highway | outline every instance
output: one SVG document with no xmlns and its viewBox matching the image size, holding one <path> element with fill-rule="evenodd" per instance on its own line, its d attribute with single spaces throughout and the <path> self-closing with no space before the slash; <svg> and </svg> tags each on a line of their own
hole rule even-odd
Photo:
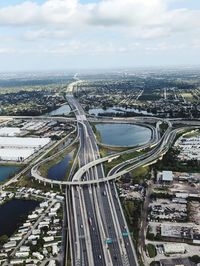
<svg viewBox="0 0 200 266">
<path fill-rule="evenodd" d="M 148 152 L 134 159 L 125 162 L 110 171 L 111 179 L 105 177 L 97 145 L 95 136 L 83 110 L 79 103 L 73 96 L 69 96 L 68 101 L 71 107 L 76 110 L 77 125 L 79 129 L 80 146 L 79 155 L 79 164 L 80 170 L 78 170 L 71 181 L 72 185 L 69 189 L 66 196 L 70 194 L 73 203 L 76 197 L 73 207 L 68 209 L 68 216 L 74 218 L 69 220 L 69 229 L 71 233 L 71 239 L 70 237 L 72 265 L 138 265 L 136 253 L 133 245 L 116 189 L 115 183 L 112 180 L 138 167 L 149 163 L 157 159 L 167 152 L 169 146 L 173 141 L 178 131 L 185 129 L 183 128 L 172 129 L 172 123 L 168 122 L 169 126 L 162 138 L 157 130 L 155 148 Z"/>
<path fill-rule="evenodd" d="M 119 266 L 138 266 L 137 256 L 134 248 L 115 185 L 115 179 L 119 178 L 123 175 L 139 167 L 153 162 L 164 155 L 180 130 L 195 128 L 200 128 L 200 120 L 193 121 L 189 120 L 185 121 L 180 119 L 168 120 L 168 128 L 161 138 L 158 125 L 162 122 L 160 118 L 149 117 L 123 118 L 118 119 L 108 118 L 91 118 L 88 120 L 84 111 L 80 104 L 73 96 L 74 87 L 80 82 L 78 81 L 68 85 L 67 101 L 77 117 L 68 119 L 63 117 L 34 117 L 34 119 L 43 119 L 77 123 L 77 127 L 71 134 L 78 131 L 77 138 L 69 145 L 71 145 L 79 139 L 80 145 L 77 157 L 79 168 L 69 181 L 63 181 L 49 180 L 41 176 L 37 171 L 39 166 L 43 163 L 57 156 L 59 152 L 48 158 L 43 159 L 49 150 L 32 163 L 18 175 L 5 184 L 4 187 L 18 179 L 24 171 L 29 170 L 32 166 L 31 175 L 40 181 L 54 185 L 66 186 L 66 202 L 71 259 L 72 265 L 78 266 L 81 265 L 88 266 L 92 265 Z M 152 140 L 148 143 L 140 147 L 136 147 L 132 149 L 102 158 L 100 156 L 95 135 L 90 125 L 89 121 L 95 121 L 119 123 L 134 123 L 143 124 L 147 122 L 156 123 L 156 131 L 151 125 L 153 135 Z M 151 150 L 142 155 L 119 164 L 112 169 L 106 177 L 103 168 L 103 163 L 120 155 L 130 153 L 134 151 L 145 149 L 151 147 Z M 20 118 L 33 119 L 33 117 L 5 117 L 5 119 L 10 118 Z M 177 128 L 171 127 L 176 126 Z"/>
<path fill-rule="evenodd" d="M 150 142 L 140 147 L 136 147 L 132 149 L 102 158 L 100 156 L 95 135 L 92 129 L 83 109 L 79 103 L 73 96 L 73 87 L 77 83 L 70 84 L 67 96 L 69 104 L 77 117 L 72 121 L 76 121 L 78 134 L 75 140 L 79 139 L 80 145 L 77 157 L 79 168 L 69 181 L 63 181 L 49 180 L 41 176 L 37 171 L 38 167 L 42 162 L 38 160 L 36 165 L 31 169 L 32 176 L 45 183 L 56 184 L 61 186 L 66 185 L 66 201 L 70 247 L 70 254 L 72 265 L 96 265 L 136 266 L 138 263 L 136 254 L 115 185 L 115 179 L 116 179 L 140 166 L 151 163 L 165 154 L 176 136 L 177 132 L 186 128 L 199 127 L 200 121 L 186 121 L 180 120 L 168 121 L 168 129 L 161 138 L 159 130 L 160 119 L 154 118 L 145 118 L 123 119 L 109 120 L 115 123 L 144 123 L 148 121 L 156 123 L 156 130 L 152 129 L 153 137 Z M 103 163 L 120 155 L 130 153 L 134 151 L 148 148 L 152 149 L 144 154 L 130 160 L 123 162 L 112 169 L 106 177 L 103 168 Z M 68 120 L 59 117 L 54 119 L 67 122 Z M 172 123 L 182 128 L 172 128 Z M 109 121 L 107 118 L 105 120 L 101 119 L 102 122 Z"/>
<path fill-rule="evenodd" d="M 113 182 L 103 182 L 99 184 L 91 184 L 82 186 L 76 185 L 70 186 L 66 192 L 66 196 L 68 203 L 67 207 L 71 251 L 72 265 L 128 265 L 138 265 L 137 259 L 130 235 L 128 229 L 115 186 Z M 99 159 L 100 157 L 95 136 L 82 108 L 76 99 L 72 96 L 68 96 L 68 101 L 72 109 L 76 109 L 75 110 L 79 132 L 80 146 L 78 158 L 80 168 Z M 104 179 L 105 177 L 102 164 L 98 164 L 82 173 L 80 177 L 80 183 L 86 181 Z M 72 178 L 72 182 L 76 181 L 76 175 Z"/>
</svg>

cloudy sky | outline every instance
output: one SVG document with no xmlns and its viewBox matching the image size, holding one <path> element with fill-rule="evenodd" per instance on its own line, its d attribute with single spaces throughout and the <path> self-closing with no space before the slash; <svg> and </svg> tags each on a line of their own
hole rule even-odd
<svg viewBox="0 0 200 266">
<path fill-rule="evenodd" d="M 200 52 L 200 0 L 194 0 L 32 0 L 28 1 L 22 0 L 0 0 L 0 71 L 27 70 L 53 70 L 91 68 L 110 68 L 144 66 L 163 65 L 188 65 L 199 64 Z"/>
</svg>

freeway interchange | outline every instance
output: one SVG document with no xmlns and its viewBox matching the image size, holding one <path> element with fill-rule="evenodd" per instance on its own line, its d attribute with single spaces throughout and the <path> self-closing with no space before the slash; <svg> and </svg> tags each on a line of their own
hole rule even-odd
<svg viewBox="0 0 200 266">
<path fill-rule="evenodd" d="M 51 158 L 40 159 L 30 164 L 28 170 L 31 166 L 31 174 L 36 180 L 53 185 L 58 185 L 61 187 L 66 187 L 66 203 L 68 235 L 70 244 L 70 254 L 71 264 L 75 266 L 91 266 L 95 265 L 122 266 L 139 266 L 136 253 L 126 221 L 118 195 L 115 183 L 116 179 L 140 166 L 143 166 L 151 163 L 162 157 L 168 150 L 175 138 L 177 133 L 186 129 L 196 128 L 200 128 L 200 121 L 185 121 L 181 119 L 175 120 L 165 120 L 168 124 L 168 128 L 162 136 L 160 136 L 159 125 L 163 120 L 151 117 L 132 118 L 117 120 L 110 118 L 103 119 L 93 118 L 88 119 L 78 100 L 73 97 L 73 88 L 77 82 L 68 85 L 67 96 L 68 103 L 75 114 L 76 118 L 54 117 L 33 117 L 38 119 L 50 119 L 65 122 L 76 122 L 77 137 L 70 145 L 79 140 L 79 148 L 77 156 L 79 167 L 75 174 L 70 176 L 70 180 L 64 181 L 51 180 L 41 176 L 38 170 L 40 165 Z M 149 143 L 121 152 L 102 158 L 100 156 L 96 138 L 89 121 L 124 123 L 135 123 L 144 124 L 150 120 L 156 124 L 156 127 L 151 127 L 152 131 L 152 138 Z M 123 162 L 112 168 L 106 176 L 104 171 L 103 163 L 116 158 L 122 155 L 134 152 L 134 151 L 144 150 L 146 152 L 141 155 Z M 17 181 L 20 177 L 21 173 L 9 181 L 9 183 Z M 28 119 L 32 119 L 32 117 L 25 117 Z M 68 265 L 66 259 L 65 265 Z M 57 156 L 54 153 L 53 157 Z"/>
<path fill-rule="evenodd" d="M 77 172 L 67 181 L 48 180 L 40 175 L 37 170 L 38 164 L 33 167 L 31 171 L 32 176 L 40 181 L 66 186 L 66 205 L 68 221 L 68 234 L 70 245 L 70 252 L 71 264 L 76 266 L 83 265 L 105 265 L 132 266 L 139 265 L 136 253 L 117 192 L 115 182 L 116 179 L 140 166 L 146 165 L 155 161 L 166 153 L 170 145 L 174 140 L 178 132 L 191 127 L 195 128 L 200 126 L 200 121 L 181 121 L 183 120 L 171 121 L 167 120 L 168 128 L 161 138 L 159 128 L 160 119 L 154 118 L 150 118 L 155 120 L 156 124 L 156 128 L 152 129 L 152 138 L 150 142 L 140 147 L 136 147 L 132 149 L 109 156 L 100 158 L 99 150 L 97 144 L 96 138 L 83 109 L 77 100 L 73 96 L 73 90 L 71 84 L 67 96 L 68 102 L 75 114 L 76 118 L 79 142 L 80 144 L 77 156 L 79 165 Z M 105 176 L 103 168 L 103 163 L 119 156 L 139 150 L 145 150 L 150 147 L 144 154 L 132 159 L 123 162 L 116 166 Z M 137 118 L 133 120 L 125 119 L 121 121 L 126 123 L 133 122 L 138 123 Z M 176 123 L 181 125 L 175 129 L 171 126 Z M 142 118 L 144 124 L 149 118 Z M 109 121 L 113 121 L 107 118 L 104 122 Z M 117 119 L 116 123 L 121 122 Z M 59 120 L 64 118 L 55 118 Z"/>
<path fill-rule="evenodd" d="M 68 183 L 66 191 L 66 202 L 67 208 L 71 259 L 72 265 L 126 265 L 134 266 L 139 265 L 136 253 L 124 215 L 116 188 L 114 180 L 122 175 L 131 171 L 138 167 L 152 162 L 156 160 L 168 151 L 169 146 L 175 139 L 177 132 L 184 130 L 184 127 L 172 129 L 172 123 L 168 121 L 169 126 L 164 135 L 160 138 L 159 132 L 157 130 L 152 142 L 142 149 L 151 146 L 156 146 L 145 154 L 122 163 L 111 170 L 107 177 L 105 177 L 102 163 L 108 160 L 110 156 L 104 158 L 100 158 L 99 152 L 95 136 L 92 129 L 80 104 L 71 94 L 67 96 L 69 104 L 75 111 L 80 141 L 80 147 L 78 155 L 79 165 L 79 169 Z M 194 123 L 193 128 L 197 124 Z"/>
</svg>

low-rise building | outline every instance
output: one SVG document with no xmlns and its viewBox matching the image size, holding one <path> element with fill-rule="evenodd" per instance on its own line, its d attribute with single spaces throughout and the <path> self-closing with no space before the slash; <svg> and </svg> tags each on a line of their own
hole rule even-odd
<svg viewBox="0 0 200 266">
<path fill-rule="evenodd" d="M 39 260 L 43 260 L 44 258 L 44 256 L 38 252 L 33 252 L 32 256 L 33 254 L 33 257 L 35 257 Z"/>
<path fill-rule="evenodd" d="M 17 243 L 16 241 L 11 241 L 6 243 L 5 243 L 3 247 L 6 248 L 4 249 L 16 247 Z"/>
<path fill-rule="evenodd" d="M 173 175 L 172 171 L 161 171 L 163 172 L 159 173 L 158 180 L 159 178 L 159 181 L 166 185 L 168 185 L 172 183 L 173 181 Z"/>
<path fill-rule="evenodd" d="M 163 245 L 164 253 L 167 254 L 172 254 L 181 253 L 181 254 L 185 253 L 186 249 L 184 244 L 180 243 L 166 243 L 164 244 Z"/>
<path fill-rule="evenodd" d="M 29 252 L 27 251 L 17 251 L 15 254 L 16 257 L 19 258 L 25 258 L 29 256 Z"/>
<path fill-rule="evenodd" d="M 194 266 L 194 264 L 187 258 L 180 258 L 176 259 L 161 259 L 160 261 L 160 265 L 163 266 Z"/>
</svg>

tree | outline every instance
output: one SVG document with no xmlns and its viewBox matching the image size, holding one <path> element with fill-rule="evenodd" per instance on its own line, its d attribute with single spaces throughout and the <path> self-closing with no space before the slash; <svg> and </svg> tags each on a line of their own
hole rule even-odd
<svg viewBox="0 0 200 266">
<path fill-rule="evenodd" d="M 7 235 L 4 235 L 0 236 L 0 245 L 1 245 L 5 244 L 8 240 L 8 236 Z"/>
</svg>

